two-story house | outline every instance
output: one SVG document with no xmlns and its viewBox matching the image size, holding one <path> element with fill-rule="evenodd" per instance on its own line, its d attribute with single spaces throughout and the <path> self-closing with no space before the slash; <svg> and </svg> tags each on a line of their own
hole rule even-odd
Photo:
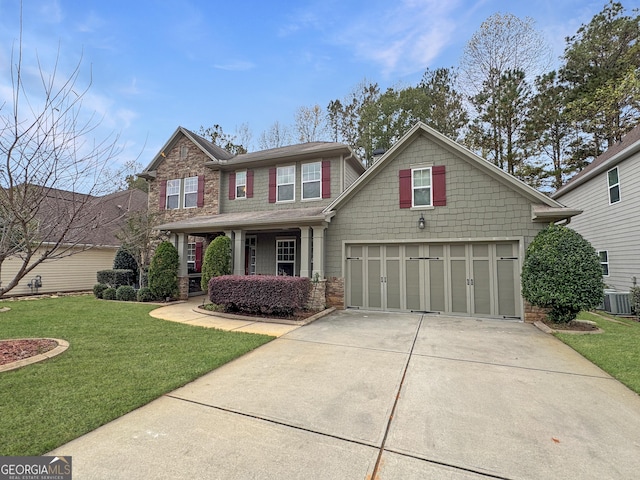
<svg viewBox="0 0 640 480">
<path fill-rule="evenodd" d="M 569 218 L 581 212 L 564 206 L 523 183 L 424 124 L 417 124 L 366 171 L 348 146 L 326 142 L 315 142 L 233 156 L 187 130 L 180 127 L 141 175 L 150 181 L 149 203 L 164 217 L 158 228 L 171 233 L 182 257 L 182 294 L 186 295 L 190 264 L 197 271 L 199 243 L 223 234 L 231 237 L 233 245 L 233 270 L 235 274 L 282 274 L 315 277 L 326 290 L 326 304 L 339 307 L 397 311 L 421 311 L 493 317 L 524 318 L 527 308 L 520 294 L 520 272 L 525 249 L 536 234 L 549 223 Z"/>
<path fill-rule="evenodd" d="M 635 280 L 640 281 L 640 191 L 640 125 L 625 135 L 621 142 L 613 145 L 553 194 L 553 198 L 570 207 L 581 209 L 584 213 L 573 220 L 569 226 L 578 232 L 592 244 L 598 253 L 603 270 L 603 281 L 609 288 L 627 292 Z"/>
<path fill-rule="evenodd" d="M 191 292 L 199 290 L 199 275 L 203 249 L 217 235 L 228 235 L 233 241 L 233 273 L 237 275 L 271 274 L 324 278 L 324 233 L 333 215 L 323 210 L 364 172 L 364 166 L 347 145 L 330 142 L 313 142 L 234 156 L 185 128 L 179 127 L 162 149 L 140 176 L 149 180 L 149 208 L 160 216 L 158 228 L 174 234 L 180 254 L 186 260 L 180 273 L 182 294 L 186 293 L 188 277 Z"/>
</svg>

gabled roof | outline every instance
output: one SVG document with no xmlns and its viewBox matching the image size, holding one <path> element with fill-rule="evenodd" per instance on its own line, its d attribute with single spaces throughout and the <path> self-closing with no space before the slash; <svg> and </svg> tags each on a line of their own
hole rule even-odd
<svg viewBox="0 0 640 480">
<path fill-rule="evenodd" d="M 227 151 L 198 135 L 183 127 L 179 126 L 170 138 L 156 155 L 151 162 L 138 176 L 144 178 L 150 179 L 155 178 L 155 172 L 159 165 L 165 158 L 166 152 L 170 150 L 181 136 L 185 136 L 187 138 L 214 162 L 228 160 L 234 157 L 231 153 Z"/>
<path fill-rule="evenodd" d="M 347 202 L 384 168 L 384 166 L 391 162 L 408 146 L 417 138 L 422 135 L 453 153 L 459 158 L 467 162 L 520 194 L 532 202 L 532 220 L 549 222 L 561 220 L 581 213 L 581 211 L 567 208 L 521 181 L 452 140 L 423 123 L 419 122 L 413 127 L 390 149 L 346 190 L 329 205 L 325 209 L 325 213 L 338 209 Z"/>
<path fill-rule="evenodd" d="M 640 125 L 638 125 L 624 136 L 621 141 L 611 146 L 604 152 L 595 159 L 585 168 L 573 177 L 570 181 L 555 192 L 551 197 L 555 199 L 560 197 L 574 189 L 601 173 L 612 168 L 624 160 L 640 150 Z"/>
</svg>

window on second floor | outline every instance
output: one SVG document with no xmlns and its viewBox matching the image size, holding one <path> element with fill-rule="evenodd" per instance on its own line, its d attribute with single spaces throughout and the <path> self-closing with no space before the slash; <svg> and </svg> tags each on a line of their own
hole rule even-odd
<svg viewBox="0 0 640 480">
<path fill-rule="evenodd" d="M 237 171 L 236 174 L 236 183 L 235 187 L 236 191 L 236 198 L 246 198 L 246 189 L 247 171 Z"/>
<path fill-rule="evenodd" d="M 598 251 L 598 255 L 600 263 L 602 267 L 603 275 L 608 277 L 609 273 L 609 266 L 608 251 Z"/>
<path fill-rule="evenodd" d="M 166 209 L 175 209 L 179 208 L 180 187 L 181 179 L 174 179 L 172 180 L 168 180 L 166 186 Z"/>
<path fill-rule="evenodd" d="M 616 203 L 620 201 L 620 191 L 619 176 L 618 167 L 616 167 L 610 170 L 609 170 L 607 175 L 608 179 L 609 203 L 612 204 Z"/>
<path fill-rule="evenodd" d="M 276 200 L 279 202 L 291 201 L 295 201 L 295 166 L 277 167 L 277 196 Z"/>
<path fill-rule="evenodd" d="M 302 200 L 315 199 L 321 199 L 321 181 L 322 171 L 320 162 L 314 162 L 316 163 L 302 164 Z"/>
<path fill-rule="evenodd" d="M 412 169 L 412 206 L 416 207 L 425 206 L 432 206 L 431 168 Z"/>
<path fill-rule="evenodd" d="M 184 208 L 189 208 L 197 206 L 198 193 L 198 176 L 194 177 L 189 177 L 184 179 Z"/>
</svg>

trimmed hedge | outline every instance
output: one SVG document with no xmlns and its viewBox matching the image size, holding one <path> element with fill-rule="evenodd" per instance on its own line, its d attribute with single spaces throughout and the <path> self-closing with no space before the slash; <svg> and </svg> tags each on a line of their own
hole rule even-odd
<svg viewBox="0 0 640 480">
<path fill-rule="evenodd" d="M 140 302 L 150 302 L 155 300 L 155 298 L 153 294 L 149 288 L 147 287 L 143 287 L 138 290 L 137 295 L 137 301 Z"/>
<path fill-rule="evenodd" d="M 103 291 L 109 288 L 107 284 L 99 283 L 94 285 L 93 289 L 93 293 L 95 297 L 99 299 L 102 298 Z"/>
<path fill-rule="evenodd" d="M 208 288 L 209 297 L 212 303 L 223 306 L 226 311 L 236 311 L 246 313 L 256 313 L 261 314 L 290 316 L 297 310 L 303 309 L 307 303 L 311 287 L 310 279 L 305 277 L 275 276 L 237 276 L 229 275 L 210 278 Z"/>
<path fill-rule="evenodd" d="M 115 289 L 122 285 L 130 285 L 134 283 L 134 272 L 129 269 L 113 269 L 109 270 L 97 271 L 97 279 L 98 283 L 105 284 Z"/>
<path fill-rule="evenodd" d="M 116 289 L 116 299 L 120 301 L 136 301 L 137 297 L 135 289 L 131 286 L 127 285 L 122 285 Z"/>
<path fill-rule="evenodd" d="M 111 287 L 109 287 L 102 292 L 102 298 L 106 300 L 115 300 L 116 298 L 116 289 Z"/>
<path fill-rule="evenodd" d="M 201 272 L 201 286 L 202 290 L 207 290 L 209 280 L 214 277 L 232 274 L 231 265 L 231 239 L 223 235 L 217 237 L 210 243 L 205 252 Z"/>
</svg>

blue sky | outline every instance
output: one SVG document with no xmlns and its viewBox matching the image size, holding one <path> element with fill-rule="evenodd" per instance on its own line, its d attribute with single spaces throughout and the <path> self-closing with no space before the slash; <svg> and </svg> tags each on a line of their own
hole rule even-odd
<svg viewBox="0 0 640 480">
<path fill-rule="evenodd" d="M 146 166 L 179 125 L 196 131 L 202 126 L 221 125 L 226 133 L 233 133 L 240 124 L 247 123 L 252 133 L 252 149 L 257 149 L 259 136 L 275 121 L 292 126 L 297 107 L 318 104 L 324 109 L 330 100 L 344 97 L 363 79 L 377 83 L 382 87 L 417 84 L 425 69 L 457 65 L 466 42 L 488 16 L 498 12 L 532 17 L 552 48 L 555 60 L 563 53 L 565 39 L 602 9 L 607 0 L 508 0 L 375 0 L 359 1 L 339 0 L 295 1 L 119 0 L 23 0 L 23 50 L 25 67 L 34 70 L 36 53 L 46 71 L 52 68 L 59 50 L 59 70 L 65 74 L 82 58 L 81 79 L 85 85 L 91 71 L 93 81 L 82 107 L 103 120 L 95 133 L 100 138 L 112 132 L 119 134 L 124 149 L 116 161 L 136 160 Z M 10 85 L 9 67 L 11 50 L 18 38 L 19 0 L 0 0 L 0 98 L 5 99 Z M 622 0 L 628 12 L 638 6 L 639 0 Z"/>
</svg>

